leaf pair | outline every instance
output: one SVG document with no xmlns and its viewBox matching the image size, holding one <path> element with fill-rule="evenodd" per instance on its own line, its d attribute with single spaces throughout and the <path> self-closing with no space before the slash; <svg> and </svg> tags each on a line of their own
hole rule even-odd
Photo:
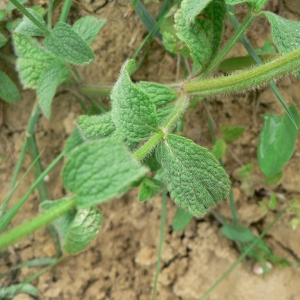
<svg viewBox="0 0 300 300">
<path fill-rule="evenodd" d="M 130 142 L 138 142 L 146 139 L 157 129 L 159 125 L 173 109 L 173 105 L 167 105 L 176 99 L 176 93 L 163 85 L 155 83 L 141 82 L 136 84 L 132 83 L 130 76 L 135 70 L 135 64 L 133 60 L 128 60 L 122 67 L 119 78 L 114 86 L 111 94 L 112 104 L 112 108 L 111 112 L 98 116 L 83 116 L 78 120 L 78 124 L 81 131 L 86 139 L 96 139 L 108 136 L 114 132 Z"/>
<path fill-rule="evenodd" d="M 51 102 L 58 86 L 67 79 L 70 68 L 69 63 L 74 64 L 83 65 L 91 63 L 94 59 L 94 55 L 92 50 L 89 45 L 106 22 L 90 16 L 78 20 L 73 27 L 65 23 L 60 22 L 56 24 L 51 33 L 45 38 L 44 43 L 45 49 L 40 47 L 30 36 L 39 36 L 43 35 L 40 29 L 25 17 L 16 30 L 14 37 L 14 41 L 15 51 L 18 56 L 17 67 L 20 77 L 22 83 L 25 88 L 38 88 L 37 92 L 39 101 L 44 114 L 49 118 L 51 110 Z M 28 11 L 37 19 L 42 22 L 42 18 L 32 10 Z"/>
</svg>

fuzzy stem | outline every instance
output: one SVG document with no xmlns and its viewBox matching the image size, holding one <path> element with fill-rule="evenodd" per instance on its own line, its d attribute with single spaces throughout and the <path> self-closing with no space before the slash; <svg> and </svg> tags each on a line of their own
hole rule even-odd
<svg viewBox="0 0 300 300">
<path fill-rule="evenodd" d="M 66 22 L 69 14 L 70 9 L 72 4 L 72 0 L 65 0 L 59 20 L 61 22 Z"/>
<path fill-rule="evenodd" d="M 164 136 L 164 132 L 160 130 L 151 137 L 141 148 L 134 153 L 134 157 L 138 160 L 141 161 L 149 155 L 149 154 L 163 138 Z"/>
<path fill-rule="evenodd" d="M 51 33 L 47 28 L 46 26 L 45 26 L 41 23 L 27 11 L 25 7 L 17 0 L 11 0 L 11 1 L 24 15 L 40 29 L 41 29 L 46 36 L 51 34 Z"/>
<path fill-rule="evenodd" d="M 33 233 L 36 230 L 50 223 L 57 218 L 76 206 L 77 201 L 76 198 L 71 198 L 50 209 L 43 214 L 33 219 L 28 222 L 17 227 L 6 233 L 5 233 L 0 236 L 0 250 L 10 245 L 29 234 Z"/>
<path fill-rule="evenodd" d="M 183 86 L 186 93 L 192 94 L 196 94 L 200 96 L 212 96 L 231 93 L 244 91 L 251 88 L 257 87 L 262 84 L 269 82 L 300 68 L 300 48 L 268 63 L 247 71 L 225 77 L 202 80 L 199 77 L 191 81 L 187 81 Z"/>
</svg>

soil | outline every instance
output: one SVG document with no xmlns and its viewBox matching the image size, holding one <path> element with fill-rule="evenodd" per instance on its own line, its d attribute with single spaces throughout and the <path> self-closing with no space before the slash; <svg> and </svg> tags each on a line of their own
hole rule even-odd
<svg viewBox="0 0 300 300">
<path fill-rule="evenodd" d="M 78 255 L 66 257 L 60 264 L 32 282 L 40 290 L 40 299 L 142 300 L 151 299 L 155 272 L 161 211 L 161 198 L 157 197 L 146 203 L 138 202 L 138 189 L 133 189 L 121 198 L 115 199 L 101 205 L 104 221 L 100 233 L 88 249 Z M 291 161 L 284 169 L 284 177 L 277 185 L 266 186 L 257 165 L 256 151 L 259 133 L 263 125 L 262 114 L 271 113 L 282 114 L 283 110 L 269 88 L 265 87 L 257 91 L 252 91 L 244 94 L 210 99 L 206 108 L 203 101 L 188 112 L 184 129 L 184 135 L 199 144 L 212 149 L 212 139 L 206 120 L 207 109 L 217 125 L 245 125 L 245 132 L 241 138 L 229 145 L 228 152 L 224 160 L 227 172 L 230 176 L 241 225 L 250 227 L 258 235 L 274 218 L 277 212 L 270 212 L 263 217 L 258 201 L 267 201 L 271 192 L 278 194 L 279 209 L 290 204 L 293 199 L 299 198 L 300 162 L 299 140 Z M 185 230 L 174 232 L 171 225 L 177 206 L 168 198 L 167 215 L 157 298 L 161 300 L 198 300 L 240 256 L 237 246 L 222 235 L 218 221 L 210 213 L 202 218 L 194 218 Z M 96 55 L 96 62 L 79 70 L 86 83 L 112 82 L 116 80 L 124 60 L 131 56 L 148 33 L 136 14 L 130 15 L 130 5 L 128 1 L 102 1 L 82 0 L 82 4 L 109 21 L 92 45 Z M 300 271 L 297 267 L 280 268 L 276 266 L 264 277 L 253 272 L 254 262 L 250 260 L 239 264 L 210 295 L 208 299 L 242 300 L 265 299 L 299 299 L 300 291 L 299 281 Z M 22 101 L 14 106 L 0 101 L 0 179 L 1 183 L 0 200 L 5 198 L 15 165 L 25 138 L 25 130 L 36 97 L 34 91 L 26 90 L 22 92 Z M 41 115 L 36 131 L 36 138 L 44 167 L 48 166 L 63 149 L 65 141 L 75 127 L 77 118 L 84 113 L 73 93 L 60 90 L 53 101 L 51 121 Z M 55 256 L 55 250 L 47 230 L 41 229 L 2 252 L 0 258 L 0 273 L 7 271 L 14 265 L 31 259 Z M 154 40 L 143 64 L 134 76 L 134 80 L 148 80 L 164 83 L 183 78 L 183 72 L 176 72 L 176 63 L 170 55 L 166 53 L 158 41 Z M 287 213 L 268 233 L 266 241 L 274 254 L 294 262 L 300 262 L 300 227 L 294 231 L 289 224 L 292 215 Z M 288 104 L 299 105 L 300 81 L 291 77 L 286 77 L 278 83 L 279 89 Z M 290 19 L 300 20 L 300 9 L 295 0 L 275 1 L 269 3 L 268 8 Z M 39 202 L 37 190 L 35 191 L 14 219 L 10 228 L 26 222 L 37 214 Z M 269 23 L 261 18 L 251 28 L 247 34 L 254 47 L 261 47 L 266 37 L 270 37 Z M 62 162 L 49 175 L 47 186 L 52 200 L 66 196 L 60 177 Z M 26 268 L 13 272 L 1 281 L 2 286 L 20 282 L 36 272 L 38 268 Z M 237 174 L 237 168 L 252 162 L 256 165 L 252 179 L 245 188 Z M 25 194 L 35 179 L 30 172 L 10 201 L 12 205 Z M 227 219 L 232 218 L 228 201 L 224 201 L 213 210 Z M 87 13 L 74 3 L 71 12 L 71 23 Z M 230 53 L 228 57 L 247 54 L 240 43 Z M 0 62 L 1 67 L 17 80 L 17 75 L 10 66 Z M 30 158 L 26 156 L 20 176 L 24 175 L 31 163 Z M 227 21 L 224 40 L 231 35 L 233 29 Z M 245 14 L 245 6 L 238 6 L 237 13 L 241 19 Z M 152 3 L 148 5 L 151 12 L 157 12 L 158 6 Z M 22 293 L 14 299 L 33 299 Z M 108 105 L 108 99 L 99 99 L 104 105 Z M 44 5 L 49 1 L 39 1 Z"/>
</svg>

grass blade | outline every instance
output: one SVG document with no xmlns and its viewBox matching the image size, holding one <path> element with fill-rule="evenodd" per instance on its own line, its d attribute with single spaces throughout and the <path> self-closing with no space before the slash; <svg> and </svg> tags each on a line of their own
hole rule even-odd
<svg viewBox="0 0 300 300">
<path fill-rule="evenodd" d="M 162 207 L 161 218 L 160 233 L 158 251 L 158 257 L 157 261 L 155 278 L 152 296 L 152 300 L 155 300 L 156 296 L 157 286 L 160 269 L 161 259 L 162 249 L 164 237 L 164 231 L 166 220 L 166 210 L 167 196 L 167 192 L 165 189 L 162 194 Z"/>
</svg>

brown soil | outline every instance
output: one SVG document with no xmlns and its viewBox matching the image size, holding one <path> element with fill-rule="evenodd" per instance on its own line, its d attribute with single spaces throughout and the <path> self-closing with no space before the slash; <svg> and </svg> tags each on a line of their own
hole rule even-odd
<svg viewBox="0 0 300 300">
<path fill-rule="evenodd" d="M 57 299 L 145 300 L 151 299 L 156 263 L 161 210 L 161 198 L 157 197 L 146 203 L 139 203 L 137 199 L 138 189 L 134 189 L 119 199 L 115 199 L 101 205 L 104 217 L 102 228 L 97 238 L 87 250 L 75 256 L 71 256 L 33 282 L 40 291 L 40 299 Z M 263 177 L 256 166 L 253 182 L 246 190 L 241 189 L 241 181 L 236 175 L 236 170 L 243 165 L 253 162 L 257 164 L 256 153 L 259 133 L 263 124 L 262 113 L 282 113 L 281 107 L 269 88 L 264 88 L 259 91 L 250 92 L 240 95 L 210 99 L 208 109 L 217 125 L 243 125 L 246 129 L 243 137 L 229 145 L 229 151 L 225 159 L 226 169 L 230 175 L 241 224 L 249 227 L 258 233 L 274 219 L 275 213 L 262 217 L 258 202 L 269 198 L 258 191 L 276 192 L 281 206 L 298 197 L 300 192 L 299 153 L 298 146 L 291 161 L 284 169 L 284 177 L 279 184 L 270 187 L 263 184 Z M 176 210 L 176 206 L 170 198 L 167 205 L 167 218 L 157 299 L 166 300 L 184 299 L 189 300 L 199 299 L 236 260 L 240 255 L 234 244 L 227 240 L 220 231 L 220 224 L 209 214 L 203 218 L 194 218 L 185 230 L 178 232 L 171 231 L 171 223 Z M 147 33 L 138 17 L 134 14 L 128 18 L 130 6 L 128 1 L 119 0 L 115 2 L 109 2 L 96 12 L 101 16 L 107 18 L 108 22 L 92 45 L 97 61 L 91 66 L 79 69 L 86 83 L 112 82 L 117 79 L 123 61 L 132 55 Z M 253 273 L 253 261 L 248 261 L 240 264 L 210 295 L 209 299 L 247 300 L 258 299 L 299 299 L 300 291 L 299 281 L 300 270 L 294 267 L 281 269 L 275 266 L 265 277 Z M 12 173 L 25 137 L 25 130 L 35 98 L 35 91 L 22 91 L 22 101 L 16 105 L 10 105 L 0 102 L 1 137 L 0 142 L 0 178 L 1 182 L 0 199 L 4 198 L 7 192 Z M 53 101 L 51 122 L 41 116 L 36 131 L 38 146 L 43 153 L 41 158 L 45 167 L 62 151 L 66 139 L 75 127 L 75 120 L 83 113 L 73 94 L 60 91 Z M 34 258 L 54 256 L 55 251 L 46 229 L 42 229 L 3 251 L 0 257 L 0 274 L 6 271 L 12 266 Z M 134 76 L 135 80 L 150 80 L 163 83 L 175 81 L 176 77 L 176 64 L 157 42 L 153 40 L 150 52 L 141 68 Z M 291 215 L 285 215 L 268 234 L 266 241 L 276 255 L 295 261 L 300 260 L 300 227 L 294 232 L 289 225 Z M 213 143 L 207 123 L 205 106 L 201 102 L 197 107 L 189 111 L 184 130 L 185 136 L 210 149 Z M 298 103 L 300 92 L 299 80 L 287 77 L 278 83 L 280 91 L 288 103 Z M 11 227 L 24 223 L 37 214 L 39 202 L 36 190 L 13 221 Z M 66 194 L 60 179 L 61 164 L 51 172 L 47 185 L 52 199 L 59 199 Z M 266 21 L 258 20 L 247 33 L 255 47 L 261 46 L 269 32 L 269 26 Z M 280 7 L 280 13 L 288 18 L 299 20 L 300 10 L 293 0 L 286 0 L 281 3 L 274 1 L 269 4 L 270 10 Z M 0 283 L 5 286 L 24 280 L 38 270 L 37 268 L 25 268 L 12 273 Z M 34 180 L 30 173 L 12 198 L 12 204 L 23 196 Z M 213 209 L 225 218 L 231 219 L 229 203 L 225 201 Z M 107 2 L 101 1 L 82 0 L 83 4 L 91 11 Z M 72 22 L 86 13 L 74 4 L 70 15 Z M 229 56 L 247 54 L 242 46 L 238 44 Z M 20 175 L 25 173 L 31 162 L 27 155 Z M 16 79 L 18 75 L 2 62 L 2 67 Z M 232 29 L 227 21 L 225 36 L 229 36 Z M 19 295 L 14 299 L 31 299 L 24 295 Z M 240 7 L 238 13 L 242 17 L 245 11 Z M 158 6 L 151 4 L 151 10 L 156 11 Z M 107 99 L 102 100 L 103 104 L 107 105 Z"/>
</svg>

